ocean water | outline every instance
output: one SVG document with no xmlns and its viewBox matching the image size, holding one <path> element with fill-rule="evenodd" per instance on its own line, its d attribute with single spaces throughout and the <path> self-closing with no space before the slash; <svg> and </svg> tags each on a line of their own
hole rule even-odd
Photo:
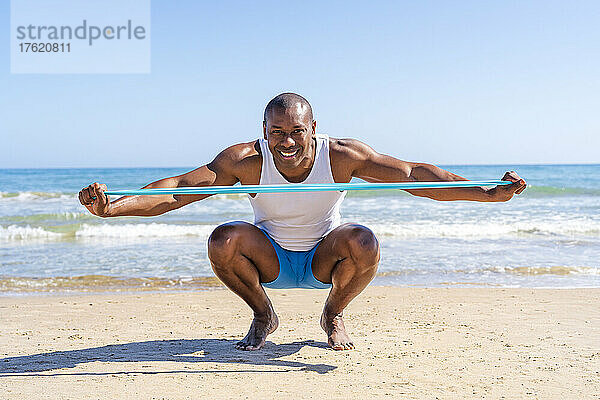
<svg viewBox="0 0 600 400">
<path fill-rule="evenodd" d="M 350 192 L 342 206 L 342 221 L 360 223 L 371 228 L 380 239 L 382 259 L 374 284 L 429 287 L 450 286 L 531 287 L 600 287 L 600 165 L 491 165 L 487 166 L 442 166 L 469 179 L 499 179 L 506 170 L 515 169 L 530 185 L 523 194 L 506 203 L 440 202 L 411 196 L 401 191 Z M 112 189 L 137 188 L 157 179 L 185 172 L 191 168 L 138 168 L 134 169 L 26 169 L 0 170 L 0 294 L 80 291 L 183 290 L 218 286 L 207 258 L 207 237 L 219 223 L 234 220 L 253 221 L 252 210 L 245 195 L 216 196 L 158 217 L 129 217 L 103 219 L 92 216 L 79 203 L 75 193 L 93 181 L 105 183 Z"/>
</svg>

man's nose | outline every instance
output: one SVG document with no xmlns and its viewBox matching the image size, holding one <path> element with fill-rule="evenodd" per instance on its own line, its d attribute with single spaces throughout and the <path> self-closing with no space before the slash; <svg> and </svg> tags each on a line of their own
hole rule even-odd
<svg viewBox="0 0 600 400">
<path fill-rule="evenodd" d="M 281 144 L 282 146 L 287 147 L 293 147 L 295 144 L 295 142 L 291 135 L 288 134 L 282 139 Z"/>
</svg>

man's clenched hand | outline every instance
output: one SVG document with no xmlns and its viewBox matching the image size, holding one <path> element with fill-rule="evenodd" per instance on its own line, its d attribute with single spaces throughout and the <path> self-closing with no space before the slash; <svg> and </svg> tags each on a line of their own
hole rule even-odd
<svg viewBox="0 0 600 400">
<path fill-rule="evenodd" d="M 86 207 L 90 213 L 102 217 L 107 216 L 110 206 L 110 200 L 108 196 L 103 193 L 108 189 L 106 185 L 95 182 L 87 187 L 82 189 L 78 195 L 80 203 Z"/>
<path fill-rule="evenodd" d="M 493 189 L 492 189 L 491 193 L 495 201 L 507 201 L 511 199 L 514 194 L 520 194 L 524 191 L 527 186 L 526 182 L 514 171 L 509 171 L 504 174 L 502 180 L 514 182 L 509 185 L 503 185 L 497 186 Z"/>
</svg>

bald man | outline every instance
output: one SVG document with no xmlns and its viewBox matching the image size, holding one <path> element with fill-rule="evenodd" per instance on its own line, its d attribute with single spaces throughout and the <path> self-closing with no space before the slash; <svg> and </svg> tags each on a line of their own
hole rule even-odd
<svg viewBox="0 0 600 400">
<path fill-rule="evenodd" d="M 263 347 L 267 336 L 278 328 L 278 318 L 264 288 L 320 288 L 329 289 L 320 322 L 331 347 L 336 350 L 353 350 L 354 345 L 346 331 L 342 317 L 343 310 L 365 288 L 375 275 L 380 257 L 379 241 L 370 229 L 357 223 L 341 224 L 339 209 L 346 192 L 256 194 L 248 196 L 255 215 L 254 224 L 238 221 L 225 223 L 213 230 L 208 242 L 208 255 L 215 274 L 225 285 L 244 300 L 253 311 L 254 317 L 247 335 L 235 346 L 243 350 L 257 350 Z M 166 188 L 241 184 L 246 185 L 300 183 L 347 183 L 354 177 L 371 182 L 460 181 L 467 179 L 429 164 L 406 162 L 377 152 L 359 140 L 330 138 L 316 132 L 317 125 L 307 99 L 293 93 L 282 93 L 269 102 L 264 112 L 263 138 L 233 145 L 219 153 L 213 161 L 185 174 L 158 180 L 144 188 Z M 92 214 L 102 217 L 129 216 L 156 216 L 206 198 L 211 195 L 126 196 L 112 201 L 104 194 L 107 185 L 95 183 L 79 191 L 79 200 Z M 526 183 L 513 170 L 502 177 L 514 184 L 489 188 L 456 188 L 408 190 L 411 194 L 440 201 L 462 200 L 486 202 L 504 202 L 526 189 Z"/>
</svg>

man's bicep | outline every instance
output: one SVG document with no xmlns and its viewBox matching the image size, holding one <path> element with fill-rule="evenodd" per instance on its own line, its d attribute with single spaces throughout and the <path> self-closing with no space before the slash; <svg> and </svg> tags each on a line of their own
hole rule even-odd
<svg viewBox="0 0 600 400">
<path fill-rule="evenodd" d="M 354 144 L 354 151 L 355 167 L 352 176 L 371 182 L 398 182 L 410 180 L 412 165 L 413 164 L 390 156 L 378 153 L 372 148 L 361 142 L 356 141 Z"/>
<path fill-rule="evenodd" d="M 178 186 L 182 187 L 187 186 L 220 186 L 233 185 L 238 182 L 238 180 L 233 171 L 232 161 L 228 154 L 224 151 L 217 156 L 212 162 L 193 170 L 178 177 Z"/>
</svg>

